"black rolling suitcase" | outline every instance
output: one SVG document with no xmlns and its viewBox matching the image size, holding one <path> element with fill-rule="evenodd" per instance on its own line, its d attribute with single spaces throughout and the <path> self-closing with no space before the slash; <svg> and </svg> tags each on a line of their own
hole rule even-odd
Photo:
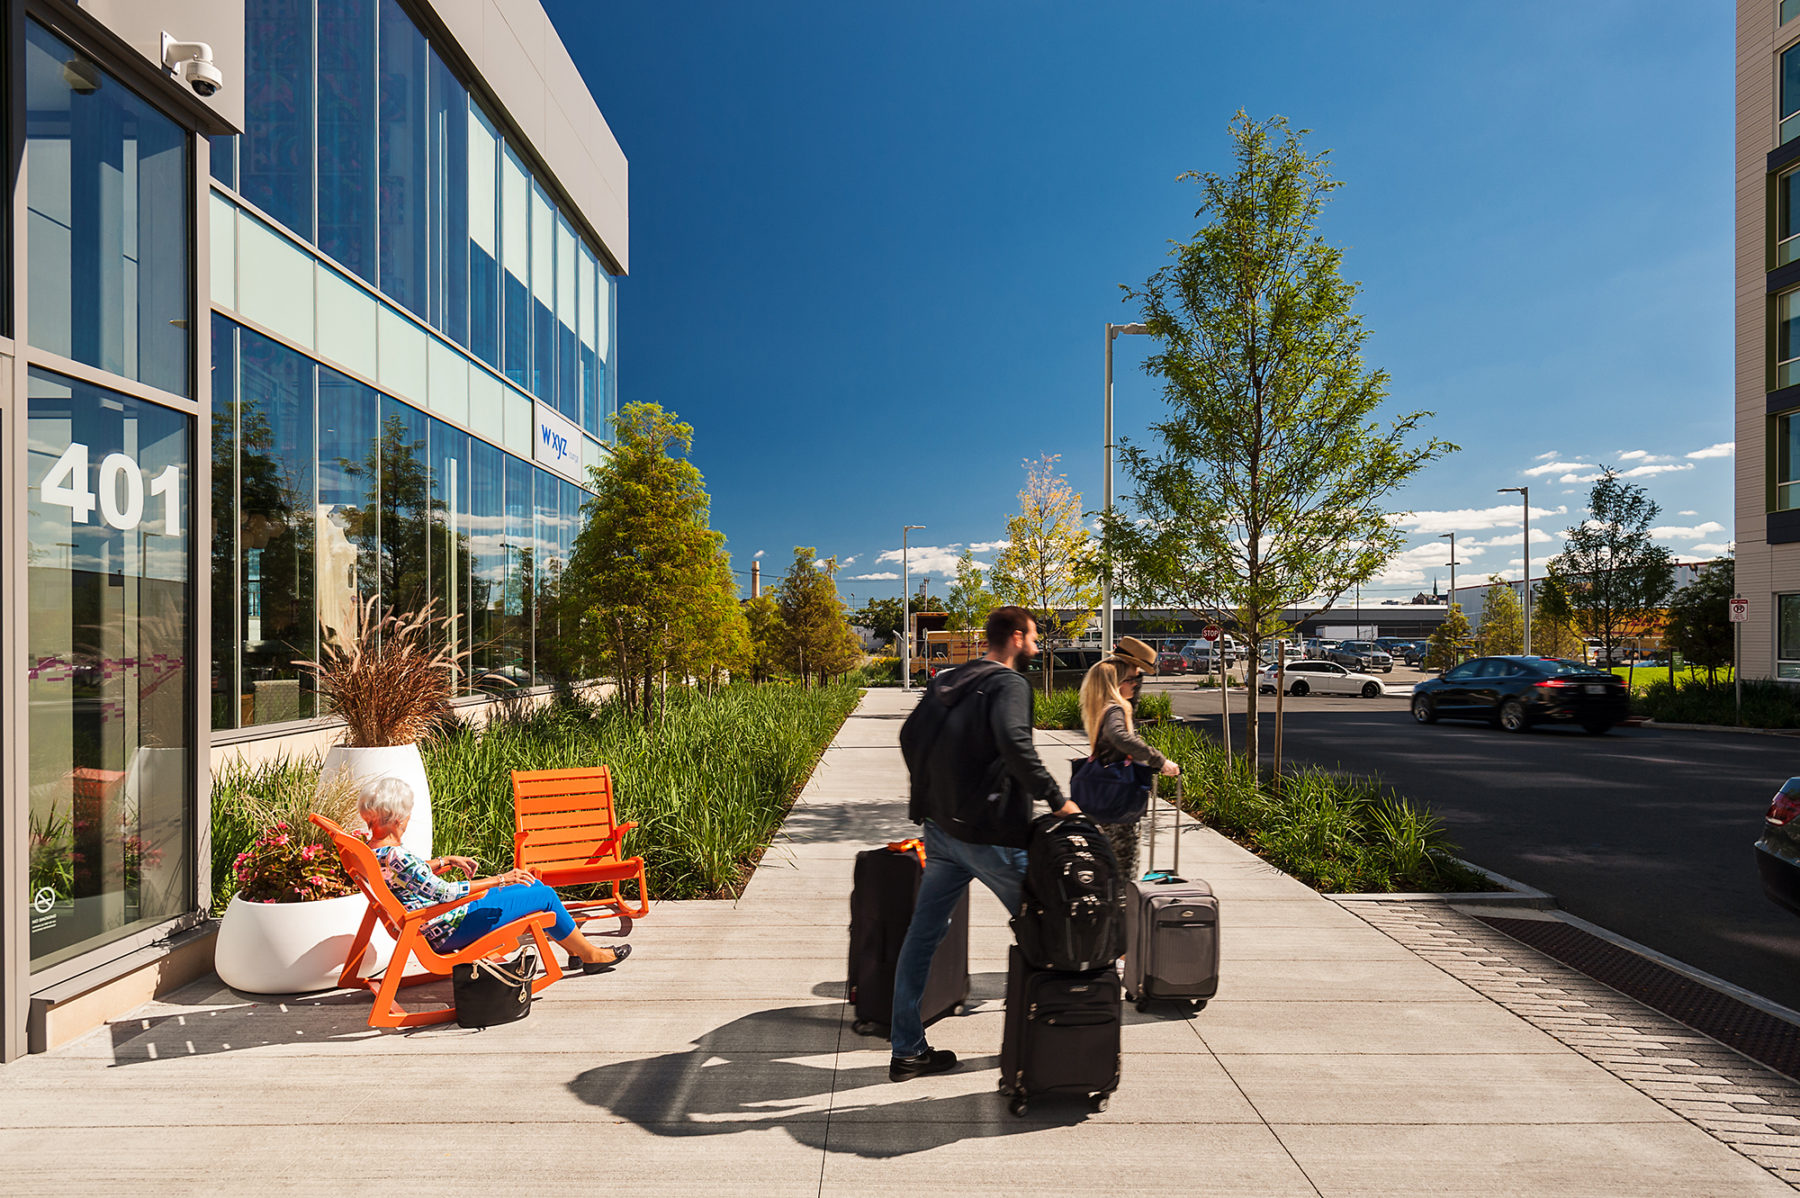
<svg viewBox="0 0 1800 1198">
<path fill-rule="evenodd" d="M 1032 968 L 1016 945 L 1010 948 L 1001 1063 L 1000 1090 L 1012 1097 L 1010 1108 L 1014 1115 L 1025 1115 L 1030 1100 L 1050 1094 L 1072 1094 L 1090 1097 L 1096 1111 L 1105 1111 L 1110 1094 L 1119 1086 L 1121 1058 L 1122 990 L 1120 980 L 1113 964 L 1083 973 Z"/>
<path fill-rule="evenodd" d="M 1155 833 L 1157 802 L 1149 804 L 1150 834 L 1149 870 L 1142 879 L 1132 879 L 1127 883 L 1126 921 L 1125 990 L 1141 1011 L 1153 1000 L 1188 1000 L 1199 1010 L 1217 993 L 1219 976 L 1219 903 L 1206 882 L 1184 880 L 1179 874 L 1182 788 L 1178 777 L 1176 796 L 1174 868 L 1170 871 L 1155 870 Z"/>
<path fill-rule="evenodd" d="M 854 1031 L 862 1035 L 886 1035 L 890 1026 L 897 960 L 910 923 L 923 870 L 923 847 L 913 840 L 858 853 L 854 867 L 848 967 L 848 998 L 855 1008 Z M 950 928 L 935 954 L 921 1003 L 921 1013 L 926 1026 L 950 1013 L 959 1013 L 969 994 L 968 948 L 969 900 L 966 890 L 952 914 Z"/>
</svg>

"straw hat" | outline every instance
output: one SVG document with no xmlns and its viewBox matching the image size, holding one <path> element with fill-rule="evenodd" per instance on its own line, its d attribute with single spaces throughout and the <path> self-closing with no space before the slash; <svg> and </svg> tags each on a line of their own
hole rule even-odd
<svg viewBox="0 0 1800 1198">
<path fill-rule="evenodd" d="M 1135 637 L 1127 636 L 1119 638 L 1115 645 L 1111 657 L 1107 659 L 1117 665 L 1123 666 L 1132 671 L 1153 674 L 1157 673 L 1157 654 L 1149 645 Z"/>
</svg>

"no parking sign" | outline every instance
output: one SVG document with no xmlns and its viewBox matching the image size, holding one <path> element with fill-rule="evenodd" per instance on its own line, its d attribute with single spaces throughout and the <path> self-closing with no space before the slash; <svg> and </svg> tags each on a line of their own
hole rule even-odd
<svg viewBox="0 0 1800 1198">
<path fill-rule="evenodd" d="M 1729 602 L 1730 621 L 1734 623 L 1746 622 L 1749 610 L 1749 601 L 1742 597 L 1734 597 Z"/>
</svg>

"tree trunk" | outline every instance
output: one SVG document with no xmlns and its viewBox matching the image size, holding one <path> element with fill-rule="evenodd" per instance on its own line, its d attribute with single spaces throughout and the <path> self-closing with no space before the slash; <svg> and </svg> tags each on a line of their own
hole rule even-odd
<svg viewBox="0 0 1800 1198">
<path fill-rule="evenodd" d="M 1246 666 L 1247 700 L 1244 751 L 1251 766 L 1252 776 L 1260 782 L 1260 761 L 1259 692 L 1255 670 L 1259 660 L 1260 642 L 1250 641 L 1249 646 L 1249 662 Z M 1256 626 L 1260 628 L 1260 618 Z"/>
</svg>

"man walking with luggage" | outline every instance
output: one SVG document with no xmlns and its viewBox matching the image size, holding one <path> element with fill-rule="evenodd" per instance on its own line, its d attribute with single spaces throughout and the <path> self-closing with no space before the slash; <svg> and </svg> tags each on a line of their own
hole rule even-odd
<svg viewBox="0 0 1800 1198">
<path fill-rule="evenodd" d="M 1012 915 L 1019 907 L 1035 802 L 1041 799 L 1060 815 L 1080 814 L 1065 798 L 1034 749 L 1032 730 L 1033 696 L 1021 670 L 1038 651 L 1035 618 L 1023 607 L 996 608 L 986 623 L 988 653 L 984 658 L 936 676 L 901 730 L 901 746 L 910 774 L 910 818 L 922 824 L 926 862 L 909 928 L 897 962 L 891 1029 L 890 1080 L 897 1081 L 948 1071 L 957 1064 L 954 1052 L 930 1048 L 920 1016 L 920 1003 L 934 957 L 957 906 L 972 880 L 984 882 Z"/>
</svg>

